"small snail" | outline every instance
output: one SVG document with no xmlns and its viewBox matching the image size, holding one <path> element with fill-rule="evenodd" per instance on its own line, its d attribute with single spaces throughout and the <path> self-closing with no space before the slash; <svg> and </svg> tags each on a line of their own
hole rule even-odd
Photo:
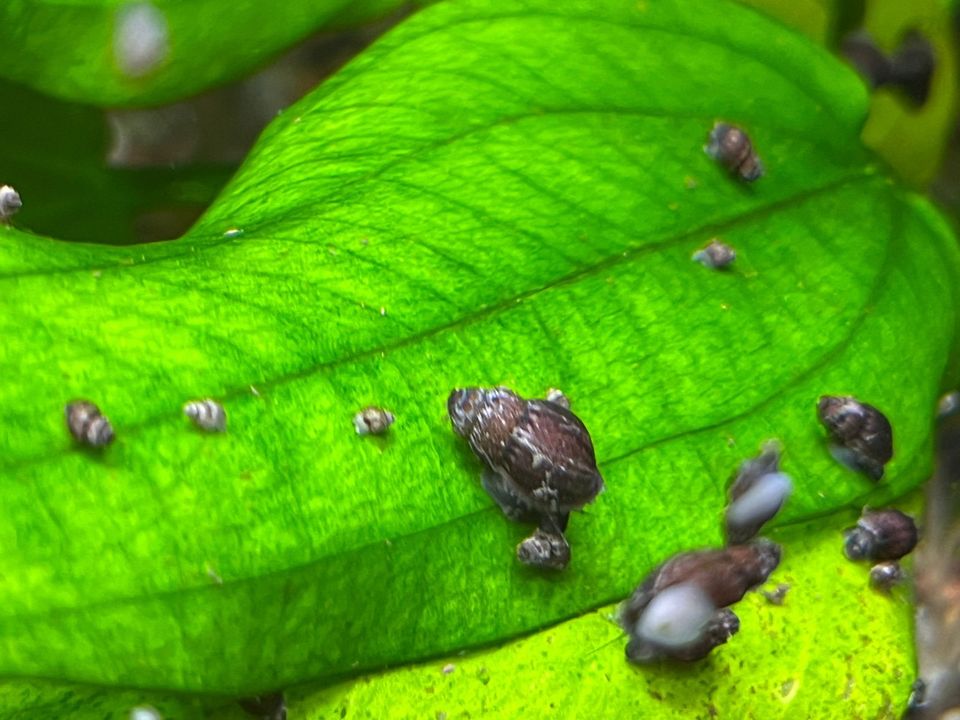
<svg viewBox="0 0 960 720">
<path fill-rule="evenodd" d="M 524 563 L 541 556 L 538 550 L 552 548 L 560 554 L 547 553 L 548 564 L 531 563 L 541 567 L 559 567 L 559 558 L 569 559 L 556 538 L 543 537 L 563 533 L 569 513 L 589 503 L 603 490 L 604 484 L 596 465 L 594 449 L 589 433 L 578 417 L 561 404 L 547 400 L 525 400 L 506 387 L 455 389 L 448 398 L 448 412 L 455 431 L 467 439 L 472 450 L 488 466 L 483 481 L 484 487 L 509 518 L 517 520 L 539 519 L 541 530 L 518 546 L 518 558 Z"/>
<path fill-rule="evenodd" d="M 542 527 L 538 527 L 534 534 L 524 540 L 517 546 L 516 553 L 518 560 L 523 564 L 539 568 L 561 570 L 569 564 L 571 557 L 570 547 L 562 532 L 548 530 Z"/>
<path fill-rule="evenodd" d="M 864 509 L 856 527 L 847 529 L 844 533 L 845 542 L 844 551 L 847 558 L 854 561 L 864 559 L 875 561 L 898 560 L 911 552 L 916 546 L 918 539 L 918 532 L 914 519 L 898 510 L 892 509 L 872 511 Z"/>
<path fill-rule="evenodd" d="M 905 576 L 900 564 L 896 561 L 887 561 L 876 564 L 870 569 L 870 585 L 875 589 L 882 592 L 890 592 L 893 588 L 903 582 Z"/>
<path fill-rule="evenodd" d="M 839 460 L 867 474 L 875 481 L 881 479 L 884 473 L 884 465 L 893 457 L 892 428 L 885 415 L 876 408 L 849 396 L 822 396 L 819 401 L 817 411 L 820 420 L 828 430 L 832 439 L 838 446 L 836 455 Z"/>
<path fill-rule="evenodd" d="M 708 145 L 704 146 L 704 151 L 711 157 L 715 159 L 730 171 L 746 182 L 752 182 L 764 175 L 764 167 L 753 147 L 751 140 L 745 131 L 738 127 L 724 122 L 717 122 L 710 133 Z"/>
<path fill-rule="evenodd" d="M 192 401 L 185 404 L 183 408 L 184 414 L 192 420 L 197 427 L 206 431 L 215 432 L 224 432 L 226 424 L 226 414 L 224 408 L 212 398 L 198 401 Z"/>
<path fill-rule="evenodd" d="M 758 457 L 743 463 L 737 476 L 730 488 L 730 504 L 727 508 L 725 520 L 727 544 L 741 544 L 756 536 L 762 526 L 776 515 L 792 491 L 792 483 L 789 476 L 778 471 L 780 456 L 780 446 L 776 441 L 770 441 L 764 445 L 764 449 Z"/>
<path fill-rule="evenodd" d="M 114 441 L 114 433 L 111 425 L 108 420 L 94 403 L 84 400 L 78 400 L 65 405 L 65 418 L 68 429 L 72 436 L 79 442 L 92 448 L 102 448 Z"/>
<path fill-rule="evenodd" d="M 353 418 L 353 423 L 358 435 L 379 435 L 385 432 L 395 421 L 395 416 L 390 412 L 384 409 L 373 406 L 369 406 L 357 413 Z"/>
<path fill-rule="evenodd" d="M 129 716 L 129 720 L 163 720 L 162 717 L 158 711 L 152 707 L 148 706 L 139 706 L 131 709 Z"/>
<path fill-rule="evenodd" d="M 0 221 L 4 221 L 19 211 L 22 206 L 22 201 L 20 195 L 13 187 L 3 184 L 0 188 Z"/>
<path fill-rule="evenodd" d="M 278 692 L 274 693 L 246 698 L 239 700 L 239 704 L 246 713 L 262 720 L 286 720 L 287 716 L 287 712 L 283 693 Z"/>
<path fill-rule="evenodd" d="M 736 257 L 735 250 L 727 244 L 714 239 L 709 244 L 694 253 L 691 259 L 707 267 L 714 269 L 724 269 L 733 263 Z"/>
<path fill-rule="evenodd" d="M 628 659 L 634 662 L 646 662 L 666 657 L 681 660 L 696 660 L 706 656 L 714 647 L 727 641 L 740 628 L 735 613 L 725 608 L 739 601 L 748 590 L 765 582 L 779 563 L 781 551 L 779 546 L 767 540 L 759 540 L 752 543 L 718 550 L 702 550 L 678 554 L 654 570 L 624 603 L 620 622 L 631 638 L 626 650 Z"/>
</svg>

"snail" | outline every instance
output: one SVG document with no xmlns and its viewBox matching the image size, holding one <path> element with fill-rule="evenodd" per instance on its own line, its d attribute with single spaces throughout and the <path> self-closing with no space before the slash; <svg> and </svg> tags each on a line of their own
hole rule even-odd
<svg viewBox="0 0 960 720">
<path fill-rule="evenodd" d="M 654 570 L 623 605 L 621 612 L 621 624 L 631 637 L 626 650 L 629 661 L 640 663 L 666 658 L 688 661 L 702 659 L 715 647 L 726 642 L 739 628 L 739 619 L 726 607 L 739 601 L 747 591 L 765 582 L 779 563 L 781 552 L 779 545 L 766 540 L 759 540 L 752 543 L 720 549 L 700 550 L 678 554 Z"/>
<path fill-rule="evenodd" d="M 114 441 L 114 432 L 110 423 L 94 403 L 84 400 L 78 400 L 65 405 L 65 417 L 68 430 L 77 441 L 92 448 L 102 448 Z"/>
<path fill-rule="evenodd" d="M 605 487 L 597 466 L 592 440 L 582 421 L 562 404 L 548 400 L 526 400 L 506 387 L 454 389 L 448 398 L 448 411 L 454 430 L 467 440 L 472 450 L 485 464 L 488 470 L 483 477 L 484 488 L 510 519 L 540 522 L 539 532 L 523 541 L 517 549 L 518 559 L 526 564 L 561 569 L 569 560 L 569 547 L 562 538 L 569 513 L 591 502 Z"/>
<path fill-rule="evenodd" d="M 867 559 L 874 561 L 898 560 L 911 552 L 918 542 L 918 532 L 914 520 L 909 516 L 896 509 L 889 509 L 873 511 L 864 509 L 856 527 L 847 529 L 844 533 L 845 542 L 844 552 L 848 559 L 853 560 Z"/>
<path fill-rule="evenodd" d="M 727 508 L 725 518 L 727 544 L 741 544 L 756 536 L 762 526 L 776 515 L 792 491 L 792 482 L 789 476 L 779 471 L 780 447 L 776 440 L 765 443 L 763 450 L 759 456 L 742 464 L 739 472 L 730 489 L 730 503 Z"/>
<path fill-rule="evenodd" d="M 731 246 L 716 239 L 712 239 L 709 244 L 694 253 L 691 259 L 707 267 L 714 269 L 725 269 L 736 259 L 736 252 Z"/>
<path fill-rule="evenodd" d="M 882 592 L 890 592 L 894 587 L 902 582 L 906 578 L 900 564 L 896 561 L 886 561 L 877 564 L 872 567 L 870 571 L 870 585 L 875 589 Z"/>
<path fill-rule="evenodd" d="M 823 396 L 819 400 L 817 410 L 820 421 L 828 430 L 835 445 L 835 456 L 842 462 L 865 473 L 875 481 L 881 479 L 884 473 L 884 465 L 893 457 L 892 427 L 883 413 L 873 406 L 848 396 Z"/>
<path fill-rule="evenodd" d="M 22 201 L 20 195 L 13 187 L 3 184 L 0 188 L 0 221 L 6 220 L 19 211 L 22 206 Z"/>
<path fill-rule="evenodd" d="M 716 122 L 709 136 L 709 143 L 704 148 L 705 152 L 741 179 L 747 182 L 752 182 L 764 175 L 764 167 L 753 147 L 751 140 L 745 131 L 738 127 L 724 122 Z"/>
<path fill-rule="evenodd" d="M 205 399 L 198 401 L 192 401 L 185 404 L 183 408 L 184 414 L 192 420 L 197 427 L 204 430 L 214 432 L 224 432 L 226 424 L 226 414 L 224 409 L 219 403 L 212 399 Z"/>
<path fill-rule="evenodd" d="M 239 704 L 246 713 L 262 720 L 286 720 L 287 716 L 284 693 L 278 692 L 274 693 L 250 697 L 239 700 Z"/>
<path fill-rule="evenodd" d="M 357 413 L 353 418 L 353 423 L 358 435 L 366 435 L 368 434 L 379 435 L 385 432 L 395 421 L 395 416 L 390 412 L 384 409 L 373 406 L 369 406 Z"/>
</svg>

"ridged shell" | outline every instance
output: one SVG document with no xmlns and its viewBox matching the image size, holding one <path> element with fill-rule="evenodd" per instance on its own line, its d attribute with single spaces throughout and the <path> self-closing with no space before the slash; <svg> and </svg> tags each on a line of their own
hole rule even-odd
<svg viewBox="0 0 960 720">
<path fill-rule="evenodd" d="M 580 508 L 592 501 L 603 488 L 603 481 L 596 465 L 595 453 L 589 433 L 583 423 L 568 409 L 553 402 L 542 400 L 525 400 L 507 388 L 469 388 L 453 390 L 448 401 L 448 410 L 454 429 L 467 439 L 473 451 L 488 467 L 502 476 L 513 492 L 526 500 L 535 511 L 542 513 L 563 513 Z"/>
<path fill-rule="evenodd" d="M 68 429 L 74 439 L 83 444 L 95 448 L 102 448 L 114 441 L 114 431 L 109 421 L 94 403 L 84 400 L 68 403 L 65 408 L 65 418 Z"/>
<path fill-rule="evenodd" d="M 710 133 L 708 145 L 704 149 L 706 153 L 715 159 L 730 171 L 746 182 L 752 182 L 764 175 L 764 167 L 753 147 L 752 141 L 744 130 L 734 125 L 717 121 Z"/>
<path fill-rule="evenodd" d="M 854 467 L 868 474 L 875 481 L 883 477 L 884 466 L 893 456 L 892 428 L 886 416 L 875 407 L 849 396 L 824 396 L 819 399 L 817 411 L 819 418 L 830 434 L 832 440 L 849 451 L 848 456 Z"/>
</svg>

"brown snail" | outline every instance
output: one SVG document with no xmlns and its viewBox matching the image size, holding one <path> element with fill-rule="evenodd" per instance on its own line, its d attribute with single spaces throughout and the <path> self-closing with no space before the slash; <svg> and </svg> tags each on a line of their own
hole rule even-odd
<svg viewBox="0 0 960 720">
<path fill-rule="evenodd" d="M 569 561 L 569 547 L 562 538 L 569 513 L 591 502 L 605 487 L 597 466 L 592 441 L 583 422 L 565 406 L 548 400 L 526 400 L 505 387 L 455 389 L 448 398 L 448 412 L 455 431 L 467 439 L 472 450 L 486 465 L 488 470 L 483 477 L 483 486 L 510 519 L 540 521 L 540 530 L 518 546 L 518 558 L 526 564 L 559 569 Z"/>
<path fill-rule="evenodd" d="M 238 701 L 242 709 L 250 716 L 263 720 L 286 720 L 287 712 L 284 694 L 280 692 L 244 698 Z"/>
<path fill-rule="evenodd" d="M 865 508 L 855 527 L 847 529 L 844 534 L 845 541 L 844 552 L 848 559 L 853 560 L 867 559 L 874 561 L 898 560 L 911 552 L 918 542 L 918 532 L 914 519 L 897 509 L 888 509 L 872 511 Z"/>
<path fill-rule="evenodd" d="M 94 403 L 84 400 L 78 400 L 65 405 L 65 416 L 67 427 L 74 439 L 83 444 L 93 448 L 102 448 L 114 441 L 114 431 L 109 421 Z"/>
<path fill-rule="evenodd" d="M 739 628 L 739 621 L 727 607 L 739 601 L 747 591 L 765 582 L 780 562 L 781 547 L 770 541 L 761 539 L 751 543 L 726 548 L 694 551 L 678 554 L 654 570 L 624 603 L 621 613 L 621 624 L 631 637 L 626 652 L 631 662 L 647 662 L 663 658 L 694 660 L 704 657 L 716 646 L 726 642 Z"/>
<path fill-rule="evenodd" d="M 884 465 L 893 457 L 892 427 L 885 415 L 875 407 L 849 396 L 824 396 L 819 399 L 817 410 L 819 418 L 828 431 L 835 445 L 835 456 L 842 462 L 865 473 L 875 481 L 881 479 L 884 473 Z"/>
<path fill-rule="evenodd" d="M 764 446 L 760 455 L 743 463 L 730 489 L 730 501 L 725 514 L 725 531 L 728 544 L 742 544 L 755 537 L 762 527 L 777 514 L 792 491 L 792 482 L 789 476 L 779 471 L 780 445 L 775 441 L 768 441 Z"/>
<path fill-rule="evenodd" d="M 764 175 L 764 167 L 753 147 L 752 141 L 744 130 L 734 125 L 718 121 L 710 132 L 708 145 L 704 147 L 705 152 L 741 179 L 747 182 L 752 182 Z"/>
</svg>

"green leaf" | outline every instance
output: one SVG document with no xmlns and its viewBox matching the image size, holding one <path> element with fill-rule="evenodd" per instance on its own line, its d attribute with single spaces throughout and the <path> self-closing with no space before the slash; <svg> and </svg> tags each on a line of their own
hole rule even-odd
<svg viewBox="0 0 960 720">
<path fill-rule="evenodd" d="M 623 659 L 626 639 L 617 623 L 618 606 L 609 606 L 502 647 L 462 656 L 453 656 L 311 691 L 287 694 L 291 719 L 422 717 L 582 718 L 595 716 L 597 707 L 608 717 L 654 717 L 658 718 L 735 717 L 748 711 L 752 717 L 899 718 L 913 681 L 912 609 L 904 589 L 886 597 L 867 587 L 867 567 L 848 562 L 842 555 L 839 528 L 855 522 L 855 514 L 841 513 L 829 517 L 829 522 L 788 528 L 776 536 L 789 550 L 771 579 L 768 592 L 781 583 L 790 585 L 782 605 L 771 604 L 759 593 L 751 593 L 733 608 L 741 621 L 741 631 L 702 663 L 632 666 Z M 243 714 L 231 706 L 213 715 L 213 720 L 243 720 Z"/>
<path fill-rule="evenodd" d="M 365 21 L 404 5 L 404 0 L 322 0 L 276 0 L 267 10 L 262 4 L 221 0 L 153 0 L 149 2 L 136 0 L 8 0 L 0 4 L 0 75 L 65 99 L 110 106 L 156 104 L 181 98 L 242 75 L 323 26 L 340 27 L 353 22 Z M 124 12 L 151 6 L 155 12 L 146 11 L 148 26 L 156 28 L 156 35 L 145 34 L 140 37 L 157 37 L 156 52 L 146 54 L 149 61 L 132 67 L 119 59 L 118 38 L 123 32 Z"/>
<path fill-rule="evenodd" d="M 217 204 L 180 241 L 126 249 L 64 243 L 7 229 L 0 231 L 0 358 L 14 382 L 0 383 L 0 501 L 7 519 L 1 527 L 0 674 L 243 694 L 372 669 L 511 638 L 624 597 L 651 566 L 679 549 L 716 543 L 729 473 L 767 438 L 780 437 L 797 488 L 783 520 L 793 522 L 866 501 L 881 502 L 917 485 L 930 469 L 930 411 L 945 375 L 956 378 L 956 287 L 960 266 L 955 240 L 929 205 L 885 178 L 857 141 L 867 99 L 858 80 L 817 47 L 747 9 L 726 2 L 637 4 L 630 0 L 526 0 L 507 11 L 492 0 L 435 5 L 399 28 L 272 125 Z M 507 522 L 478 486 L 479 464 L 449 428 L 444 403 L 452 386 L 499 382 L 530 396 L 563 387 L 593 435 L 608 491 L 570 525 L 573 565 L 561 575 L 542 575 L 517 566 L 512 548 L 530 529 Z M 894 425 L 896 454 L 879 486 L 837 465 L 827 453 L 813 406 L 822 393 L 854 393 L 884 410 Z M 731 178 L 701 150 L 716 117 L 748 127 L 769 172 L 748 188 Z M 73 448 L 63 427 L 62 406 L 71 397 L 90 397 L 110 416 L 119 438 L 102 456 Z M 225 436 L 203 436 L 179 413 L 185 399 L 220 397 L 230 416 Z M 394 410 L 398 421 L 383 441 L 355 436 L 350 416 L 369 402 Z M 733 272 L 712 272 L 689 260 L 692 252 L 718 234 L 738 250 Z"/>
</svg>

